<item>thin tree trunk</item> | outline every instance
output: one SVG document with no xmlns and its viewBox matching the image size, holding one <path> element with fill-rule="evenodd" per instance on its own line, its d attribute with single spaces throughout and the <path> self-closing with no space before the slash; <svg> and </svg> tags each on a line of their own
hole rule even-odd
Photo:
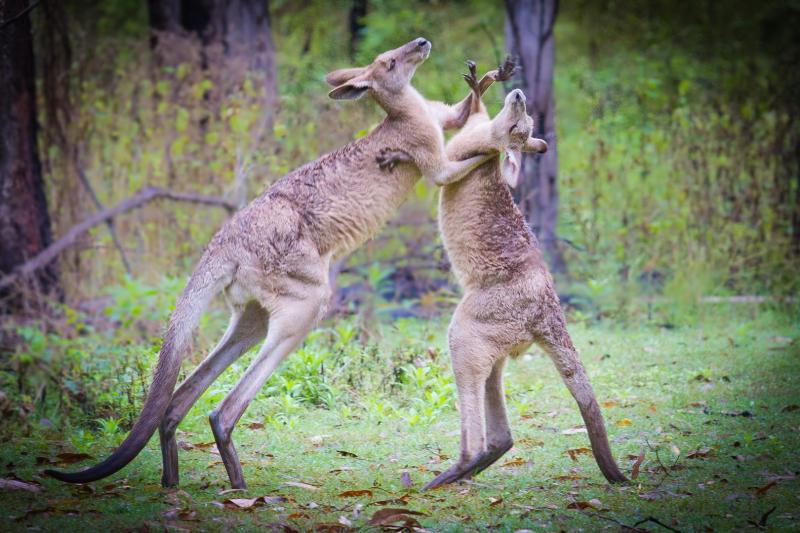
<svg viewBox="0 0 800 533">
<path fill-rule="evenodd" d="M 357 46 L 361 39 L 361 34 L 364 28 L 364 25 L 362 19 L 367 15 L 367 0 L 352 0 L 348 16 L 350 36 L 349 43 L 349 53 L 351 58 L 354 58 Z"/>
<path fill-rule="evenodd" d="M 548 152 L 543 155 L 526 155 L 523 160 L 521 178 L 514 197 L 541 243 L 553 271 L 566 273 L 566 265 L 558 244 L 556 229 L 558 206 L 557 173 L 558 163 L 555 127 L 555 108 L 553 94 L 553 82 L 555 55 L 555 43 L 553 31 L 558 9 L 558 0 L 506 0 L 507 13 L 506 22 L 506 40 L 509 53 L 517 57 L 521 68 L 521 76 L 514 81 L 526 94 L 529 112 L 535 121 L 535 135 L 548 141 Z"/>
<path fill-rule="evenodd" d="M 10 21 L 0 32 L 0 144 L 0 273 L 7 273 L 37 254 L 51 242 L 51 228 L 36 141 L 36 109 L 33 42 L 29 15 L 17 16 L 29 7 L 29 0 L 0 0 L 0 21 Z M 30 279 L 32 289 L 43 292 L 58 290 L 56 265 L 51 263 Z M 24 304 L 23 290 L 0 291 L 0 309 L 13 310 Z"/>
</svg>

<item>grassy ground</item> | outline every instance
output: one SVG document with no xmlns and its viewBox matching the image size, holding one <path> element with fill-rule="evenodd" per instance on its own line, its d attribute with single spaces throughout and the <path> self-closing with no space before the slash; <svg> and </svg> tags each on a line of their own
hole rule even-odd
<svg viewBox="0 0 800 533">
<path fill-rule="evenodd" d="M 0 525 L 1 530 L 224 530 L 290 526 L 293 530 L 366 528 L 380 509 L 393 508 L 421 514 L 384 511 L 376 515 L 397 525 L 415 525 L 434 531 L 486 530 L 614 530 L 637 527 L 643 530 L 717 531 L 751 529 L 796 530 L 800 521 L 798 481 L 800 466 L 800 398 L 795 384 L 800 376 L 800 328 L 788 320 L 762 316 L 749 319 L 713 320 L 692 327 L 623 329 L 575 325 L 570 328 L 604 408 L 614 451 L 629 476 L 637 457 L 645 453 L 635 481 L 615 488 L 605 483 L 588 452 L 585 433 L 569 431 L 582 423 L 575 407 L 547 358 L 535 351 L 508 365 L 508 400 L 516 444 L 506 457 L 472 482 L 420 494 L 419 488 L 458 454 L 458 416 L 451 406 L 420 421 L 382 410 L 381 398 L 371 397 L 333 408 L 295 406 L 282 426 L 258 404 L 248 411 L 234 435 L 250 489 L 245 492 L 226 492 L 227 478 L 204 418 L 205 402 L 194 410 L 181 429 L 181 489 L 165 490 L 159 486 L 160 460 L 157 438 L 129 467 L 108 480 L 84 486 L 67 486 L 41 476 L 40 471 L 59 453 L 76 451 L 65 435 L 43 429 L 23 436 L 5 426 L 0 457 L 6 477 L 30 481 L 39 492 L 1 490 Z M 429 325 L 434 346 L 443 346 L 443 325 Z M 90 447 L 95 459 L 108 453 L 109 443 Z M 77 457 L 61 455 L 62 465 Z M 402 343 L 401 335 L 387 341 Z M 437 363 L 446 368 L 446 357 Z"/>
</svg>

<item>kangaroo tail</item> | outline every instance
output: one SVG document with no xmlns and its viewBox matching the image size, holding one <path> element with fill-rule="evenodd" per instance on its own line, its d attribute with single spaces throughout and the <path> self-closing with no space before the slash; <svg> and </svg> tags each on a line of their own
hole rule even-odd
<svg viewBox="0 0 800 533">
<path fill-rule="evenodd" d="M 593 390 L 581 362 L 564 329 L 565 337 L 562 339 L 567 346 L 554 346 L 548 347 L 548 351 L 568 389 L 576 401 L 585 424 L 595 459 L 605 478 L 611 483 L 628 481 L 626 477 L 619 469 L 611 451 L 603 418 Z"/>
<path fill-rule="evenodd" d="M 71 483 L 85 483 L 104 478 L 122 469 L 141 452 L 159 425 L 170 402 L 179 374 L 181 363 L 193 331 L 198 324 L 203 313 L 213 297 L 229 283 L 232 276 L 232 269 L 215 275 L 205 257 L 193 274 L 178 301 L 167 328 L 150 389 L 139 417 L 128 436 L 112 455 L 98 464 L 78 472 L 67 472 L 52 470 L 45 471 L 46 474 L 59 480 Z"/>
</svg>

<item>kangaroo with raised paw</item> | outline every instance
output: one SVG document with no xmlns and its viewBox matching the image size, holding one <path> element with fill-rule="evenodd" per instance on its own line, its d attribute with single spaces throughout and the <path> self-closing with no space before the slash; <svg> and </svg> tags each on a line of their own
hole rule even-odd
<svg viewBox="0 0 800 533">
<path fill-rule="evenodd" d="M 444 186 L 440 192 L 439 225 L 455 276 L 465 292 L 454 313 L 448 332 L 451 359 L 458 391 L 461 421 L 461 452 L 457 463 L 433 479 L 424 489 L 431 489 L 475 475 L 495 462 L 513 446 L 504 400 L 503 373 L 508 356 L 517 357 L 536 342 L 551 358 L 577 403 L 586 426 L 594 455 L 602 473 L 611 482 L 626 481 L 612 455 L 601 413 L 593 391 L 566 328 L 565 318 L 552 279 L 535 238 L 513 200 L 509 188 L 516 185 L 522 151 L 544 153 L 548 147 L 543 140 L 532 138 L 533 121 L 526 113 L 526 99 L 521 90 L 514 90 L 507 96 L 503 109 L 491 121 L 479 97 L 495 80 L 486 76 L 478 83 L 473 65 L 467 79 L 473 88 L 472 113 L 466 125 L 447 145 L 447 155 L 454 160 L 491 152 L 492 158 L 459 181 Z M 500 153 L 506 156 L 501 166 Z"/>
<path fill-rule="evenodd" d="M 131 433 L 110 457 L 96 465 L 75 473 L 48 471 L 49 475 L 66 482 L 82 483 L 104 478 L 123 468 L 140 453 L 158 427 L 160 433 L 163 463 L 162 485 L 171 487 L 178 483 L 178 448 L 175 437 L 177 426 L 200 396 L 228 366 L 256 344 L 261 343 L 252 363 L 209 418 L 220 455 L 234 489 L 247 487 L 232 438 L 234 427 L 274 369 L 301 343 L 325 312 L 331 293 L 329 274 L 330 261 L 343 257 L 371 237 L 407 197 L 422 173 L 439 184 L 458 180 L 487 158 L 481 155 L 457 161 L 447 161 L 442 129 L 462 126 L 472 105 L 471 94 L 455 107 L 425 100 L 410 84 L 417 67 L 428 57 L 432 43 L 420 37 L 396 49 L 381 54 L 368 67 L 338 70 L 325 79 L 335 87 L 329 95 L 335 99 L 355 99 L 369 93 L 386 112 L 385 121 L 364 137 L 291 172 L 230 219 L 212 239 L 177 302 L 166 331 L 150 391 Z M 223 291 L 231 311 L 230 325 L 217 346 L 172 394 L 193 332 L 212 297 Z M 416 163 L 396 169 L 383 156 L 387 149 L 402 149 Z"/>
</svg>

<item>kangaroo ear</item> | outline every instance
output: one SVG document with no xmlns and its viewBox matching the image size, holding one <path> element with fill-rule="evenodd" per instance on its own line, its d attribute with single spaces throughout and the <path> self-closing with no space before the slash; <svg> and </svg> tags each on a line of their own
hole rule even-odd
<svg viewBox="0 0 800 533">
<path fill-rule="evenodd" d="M 518 150 L 504 149 L 505 157 L 502 164 L 501 171 L 501 175 L 503 179 L 511 188 L 515 188 L 517 186 L 521 165 L 521 154 Z"/>
<path fill-rule="evenodd" d="M 532 137 L 529 137 L 521 148 L 521 152 L 538 153 L 544 153 L 547 151 L 548 147 L 547 143 L 544 140 Z"/>
<path fill-rule="evenodd" d="M 329 92 L 329 97 L 336 100 L 354 100 L 362 97 L 368 90 L 371 86 L 371 82 L 368 80 L 357 78 L 338 86 L 336 88 Z"/>
<path fill-rule="evenodd" d="M 353 68 L 347 68 L 336 70 L 326 75 L 325 80 L 328 84 L 334 87 L 337 87 L 363 74 L 366 68 L 362 67 L 355 67 Z"/>
</svg>

